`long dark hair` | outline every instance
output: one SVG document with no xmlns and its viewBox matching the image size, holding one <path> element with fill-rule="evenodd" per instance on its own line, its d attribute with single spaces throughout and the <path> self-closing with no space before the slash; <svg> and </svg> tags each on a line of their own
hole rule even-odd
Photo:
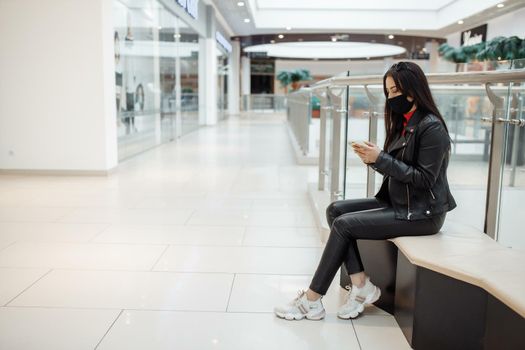
<svg viewBox="0 0 525 350">
<path fill-rule="evenodd" d="M 393 79 L 397 88 L 405 95 L 413 97 L 419 111 L 425 113 L 429 113 L 438 117 L 442 122 L 448 134 L 448 130 L 445 122 L 436 105 L 431 93 L 427 79 L 423 71 L 417 64 L 410 62 L 398 62 L 390 67 L 383 77 L 383 86 L 385 97 L 388 100 L 388 95 L 386 85 L 386 79 L 389 75 Z M 400 133 L 403 127 L 403 115 L 398 114 L 391 110 L 388 103 L 385 100 L 385 119 L 386 137 L 384 147 L 385 151 L 395 138 L 397 133 Z"/>
</svg>

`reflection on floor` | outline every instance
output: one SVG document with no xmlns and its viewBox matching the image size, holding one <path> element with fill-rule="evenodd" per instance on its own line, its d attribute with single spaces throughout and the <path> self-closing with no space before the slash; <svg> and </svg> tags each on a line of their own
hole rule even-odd
<svg viewBox="0 0 525 350">
<path fill-rule="evenodd" d="M 288 322 L 275 318 L 271 312 L 273 305 L 292 299 L 298 289 L 306 288 L 322 251 L 307 197 L 307 183 L 316 181 L 316 167 L 296 166 L 283 118 L 265 115 L 261 117 L 231 119 L 214 127 L 203 128 L 174 143 L 167 144 L 128 160 L 111 177 L 56 177 L 0 176 L 0 349 L 69 349 L 282 349 L 410 349 L 393 317 L 373 307 L 367 309 L 364 316 L 354 321 L 338 320 L 335 314 L 345 292 L 334 283 L 324 301 L 329 314 L 323 322 Z"/>
</svg>

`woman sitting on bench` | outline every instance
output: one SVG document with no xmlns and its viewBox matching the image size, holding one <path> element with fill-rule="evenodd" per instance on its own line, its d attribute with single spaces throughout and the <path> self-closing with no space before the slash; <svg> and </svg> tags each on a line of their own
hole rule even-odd
<svg viewBox="0 0 525 350">
<path fill-rule="evenodd" d="M 450 153 L 450 140 L 447 127 L 434 101 L 426 77 L 419 66 L 410 62 L 400 62 L 393 65 L 383 76 L 383 86 L 386 99 L 385 108 L 386 139 L 382 150 L 371 142 L 352 143 L 353 149 L 363 162 L 384 176 L 382 186 L 374 198 L 335 201 L 328 206 L 326 213 L 331 232 L 316 272 L 307 291 L 301 291 L 298 297 L 288 304 L 273 309 L 276 315 L 287 320 L 302 319 L 319 320 L 324 318 L 326 313 L 321 300 L 326 293 L 340 266 L 344 263 L 351 279 L 352 287 L 348 294 L 346 302 L 339 310 L 338 317 L 345 319 L 356 318 L 364 309 L 365 305 L 372 304 L 378 300 L 381 294 L 380 289 L 372 283 L 364 271 L 356 240 L 384 240 L 401 236 L 415 236 L 436 234 L 442 226 L 447 212 L 455 208 L 456 204 L 450 192 L 446 174 Z"/>
</svg>

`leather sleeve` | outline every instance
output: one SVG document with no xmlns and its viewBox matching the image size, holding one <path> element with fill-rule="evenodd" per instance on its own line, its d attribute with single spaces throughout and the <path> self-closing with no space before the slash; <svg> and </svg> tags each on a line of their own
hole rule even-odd
<svg viewBox="0 0 525 350">
<path fill-rule="evenodd" d="M 450 144 L 449 137 L 440 121 L 436 121 L 428 124 L 428 126 L 423 130 L 419 136 L 419 146 L 415 151 L 415 155 L 416 161 L 414 165 L 409 165 L 385 152 L 381 151 L 376 161 L 373 165 L 374 169 L 388 175 L 401 182 L 411 184 L 415 187 L 430 188 L 434 185 L 439 175 L 440 169 L 444 159 L 449 150 Z"/>
</svg>

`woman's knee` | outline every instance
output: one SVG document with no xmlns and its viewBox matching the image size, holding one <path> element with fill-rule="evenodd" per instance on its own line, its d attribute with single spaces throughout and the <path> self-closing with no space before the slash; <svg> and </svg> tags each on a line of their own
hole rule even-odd
<svg viewBox="0 0 525 350">
<path fill-rule="evenodd" d="M 345 239 L 346 238 L 349 227 L 347 220 L 344 219 L 340 216 L 333 220 L 333 222 L 331 226 L 330 235 L 333 235 L 338 237 L 339 238 Z"/>
<path fill-rule="evenodd" d="M 337 202 L 331 202 L 326 209 L 326 216 L 329 227 L 331 228 L 335 219 L 341 214 L 337 207 Z"/>
</svg>

